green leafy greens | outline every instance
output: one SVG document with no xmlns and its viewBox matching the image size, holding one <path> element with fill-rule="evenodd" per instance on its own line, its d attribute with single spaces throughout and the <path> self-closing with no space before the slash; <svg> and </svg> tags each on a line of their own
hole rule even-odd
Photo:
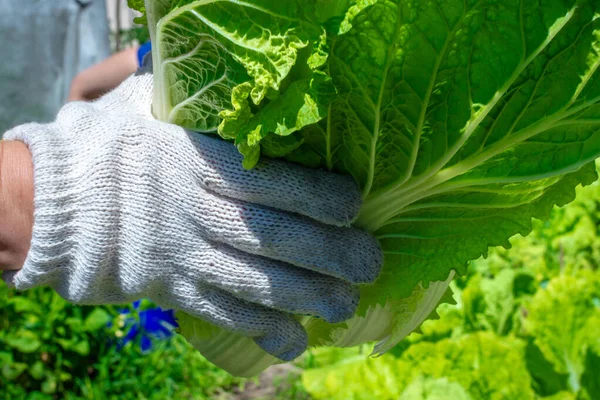
<svg viewBox="0 0 600 400">
<path fill-rule="evenodd" d="M 414 399 L 429 398 L 438 400 L 447 399 L 507 399 L 534 400 L 534 395 L 531 386 L 531 380 L 525 365 L 523 344 L 514 339 L 498 337 L 489 332 L 478 332 L 461 336 L 458 340 L 444 339 L 437 342 L 423 342 L 411 345 L 399 358 L 387 354 L 378 358 L 367 358 L 367 354 L 358 354 L 355 350 L 352 358 L 350 350 L 346 350 L 349 354 L 337 363 L 333 362 L 319 368 L 309 369 L 303 372 L 302 380 L 305 388 L 313 398 L 334 400 L 351 399 L 369 400 L 374 399 Z M 317 360 L 327 359 L 321 355 L 332 349 L 327 348 L 314 350 L 314 355 Z"/>
<path fill-rule="evenodd" d="M 453 276 L 465 274 L 467 262 L 487 253 L 489 246 L 508 245 L 510 236 L 530 233 L 532 217 L 545 219 L 553 206 L 571 202 L 577 184 L 589 184 L 597 178 L 593 162 L 600 154 L 600 4 L 593 0 L 287 0 L 145 0 L 145 11 L 152 39 L 155 86 L 154 111 L 157 118 L 200 132 L 213 132 L 234 141 L 245 158 L 244 166 L 251 169 L 262 155 L 351 174 L 362 188 L 365 202 L 356 225 L 373 233 L 380 240 L 386 255 L 383 272 L 376 284 L 362 287 L 358 314 L 346 324 L 332 326 L 310 318 L 303 318 L 313 345 L 351 346 L 368 341 L 380 341 L 375 351 L 384 353 L 428 318 L 443 297 Z M 236 374 L 250 374 L 274 361 L 243 338 L 215 330 L 203 322 L 181 315 L 182 331 L 208 358 Z M 252 372 L 216 352 L 224 334 L 253 354 Z M 129 4 L 142 11 L 144 4 L 133 0 Z"/>
</svg>

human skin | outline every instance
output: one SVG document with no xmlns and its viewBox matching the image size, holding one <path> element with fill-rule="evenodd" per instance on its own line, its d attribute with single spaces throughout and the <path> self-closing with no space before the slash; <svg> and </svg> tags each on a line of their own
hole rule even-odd
<svg viewBox="0 0 600 400">
<path fill-rule="evenodd" d="M 138 63 L 137 54 L 139 47 L 134 46 L 113 55 L 101 62 L 79 73 L 72 81 L 68 101 L 90 101 L 98 98 L 115 88 L 138 69 Z"/>
<path fill-rule="evenodd" d="M 34 179 L 32 157 L 28 147 L 20 141 L 0 141 L 0 270 L 18 270 L 23 266 L 31 243 L 34 215 Z"/>
</svg>

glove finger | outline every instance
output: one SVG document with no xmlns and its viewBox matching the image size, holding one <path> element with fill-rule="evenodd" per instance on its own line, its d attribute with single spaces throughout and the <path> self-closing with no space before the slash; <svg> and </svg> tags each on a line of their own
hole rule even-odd
<svg viewBox="0 0 600 400">
<path fill-rule="evenodd" d="M 245 336 L 252 337 L 259 346 L 268 353 L 284 361 L 290 361 L 296 358 L 306 350 L 308 339 L 306 332 L 300 323 L 287 314 L 239 299 L 218 289 L 205 286 L 198 286 L 185 279 L 174 279 L 171 287 L 164 287 L 164 293 L 157 293 L 153 299 L 159 305 L 166 308 L 175 308 L 222 328 Z"/>
<path fill-rule="evenodd" d="M 367 233 L 353 228 L 337 227 L 316 222 L 305 217 L 276 210 L 258 205 L 245 203 L 212 195 L 211 201 L 196 201 L 196 206 L 191 212 L 194 220 L 198 226 L 198 231 L 208 236 L 213 241 L 227 244 L 241 251 L 269 258 L 339 278 L 352 283 L 369 283 L 374 281 L 379 274 L 383 260 L 383 255 L 377 240 Z M 198 195 L 206 200 L 207 193 Z"/>
<path fill-rule="evenodd" d="M 361 196 L 357 186 L 351 177 L 307 168 L 277 160 L 264 160 L 251 170 L 245 170 L 242 166 L 242 157 L 234 146 L 230 143 L 206 136 L 192 134 L 201 162 L 192 170 L 198 182 L 207 189 L 224 196 L 304 215 L 324 223 L 340 226 L 347 226 L 355 219 L 362 204 Z"/>
<path fill-rule="evenodd" d="M 342 280 L 272 260 L 242 252 L 223 244 L 208 249 L 196 250 L 186 255 L 180 274 L 185 273 L 189 280 L 194 280 L 218 288 L 246 301 L 294 314 L 309 315 L 322 318 L 331 323 L 342 322 L 352 317 L 358 304 L 359 292 L 357 288 Z"/>
</svg>

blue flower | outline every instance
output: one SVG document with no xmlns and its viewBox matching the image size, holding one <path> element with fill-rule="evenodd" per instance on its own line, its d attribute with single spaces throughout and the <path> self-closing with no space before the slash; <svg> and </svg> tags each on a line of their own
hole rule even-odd
<svg viewBox="0 0 600 400">
<path fill-rule="evenodd" d="M 133 303 L 136 316 L 126 318 L 125 323 L 125 328 L 129 327 L 129 331 L 119 342 L 116 346 L 120 349 L 130 342 L 135 342 L 139 339 L 142 352 L 151 351 L 153 340 L 162 340 L 170 338 L 173 334 L 173 330 L 178 327 L 173 310 L 164 310 L 158 307 L 142 310 L 140 312 L 141 301 L 137 301 Z M 130 310 L 125 309 L 118 311 L 124 315 L 131 315 Z"/>
</svg>

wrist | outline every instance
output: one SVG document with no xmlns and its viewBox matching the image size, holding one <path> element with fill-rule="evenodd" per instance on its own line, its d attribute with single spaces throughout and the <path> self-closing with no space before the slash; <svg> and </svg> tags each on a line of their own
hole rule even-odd
<svg viewBox="0 0 600 400">
<path fill-rule="evenodd" d="M 26 144 L 19 141 L 0 141 L 0 269 L 13 270 L 19 269 L 24 264 L 31 242 L 34 214 L 34 190 L 32 157 Z"/>
</svg>

